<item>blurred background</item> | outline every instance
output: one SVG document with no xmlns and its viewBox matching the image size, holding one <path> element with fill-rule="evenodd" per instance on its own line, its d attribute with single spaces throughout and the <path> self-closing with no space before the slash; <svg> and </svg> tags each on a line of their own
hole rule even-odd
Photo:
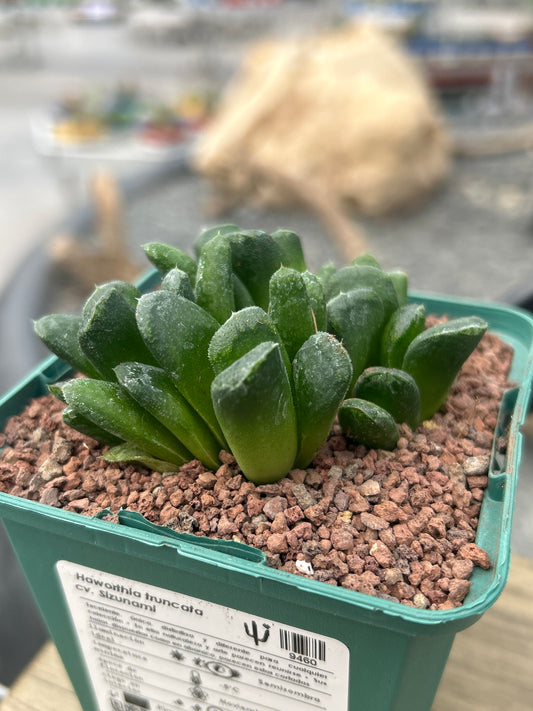
<svg viewBox="0 0 533 711">
<path fill-rule="evenodd" d="M 340 264 L 363 251 L 373 252 L 385 268 L 407 270 L 412 288 L 533 308 L 533 1 L 487 1 L 350 2 L 309 0 L 0 0 L 0 388 L 4 393 L 46 355 L 31 330 L 31 320 L 51 311 L 76 311 L 95 283 L 116 278 L 136 279 L 148 268 L 140 244 L 161 239 L 191 252 L 193 239 L 202 227 L 224 221 L 268 231 L 284 226 L 300 233 L 311 269 L 331 259 Z M 4 537 L 0 534 L 0 695 L 47 636 Z M 532 556 L 533 475 L 525 467 L 512 546 L 519 554 Z"/>
</svg>

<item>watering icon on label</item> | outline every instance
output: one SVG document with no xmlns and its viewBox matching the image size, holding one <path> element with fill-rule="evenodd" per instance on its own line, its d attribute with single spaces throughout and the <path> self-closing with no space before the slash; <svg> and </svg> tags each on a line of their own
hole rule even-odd
<svg viewBox="0 0 533 711">
<path fill-rule="evenodd" d="M 200 675 L 198 671 L 193 670 L 190 675 L 190 679 L 193 685 L 189 690 L 193 698 L 204 701 L 207 699 L 208 695 L 202 686 L 202 680 Z"/>
</svg>

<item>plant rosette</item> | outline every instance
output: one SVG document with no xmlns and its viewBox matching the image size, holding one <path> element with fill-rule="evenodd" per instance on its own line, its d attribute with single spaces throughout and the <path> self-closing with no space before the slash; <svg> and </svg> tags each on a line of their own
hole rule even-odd
<svg viewBox="0 0 533 711">
<path fill-rule="evenodd" d="M 399 644 L 417 644 L 423 655 L 418 626 L 448 625 L 431 644 L 435 662 L 417 707 L 405 689 L 406 709 L 429 709 L 455 631 L 471 624 L 501 592 L 508 567 L 511 512 L 519 461 L 520 425 L 526 413 L 531 381 L 531 319 L 517 310 L 427 296 L 407 298 L 407 275 L 383 270 L 374 258 L 365 254 L 340 269 L 328 263 L 314 274 L 307 269 L 299 237 L 286 229 L 270 234 L 224 225 L 204 231 L 195 241 L 195 259 L 170 244 L 148 243 L 143 250 L 160 274 L 160 289 L 143 293 L 130 283 L 113 282 L 97 287 L 78 315 L 53 314 L 36 321 L 35 331 L 57 358 L 7 398 L 1 415 L 7 420 L 0 463 L 0 493 L 0 504 L 9 533 L 26 516 L 12 498 L 28 499 L 48 521 L 46 511 L 61 510 L 69 521 L 88 520 L 99 532 L 90 533 L 85 525 L 67 533 L 72 552 L 85 536 L 105 536 L 110 552 L 115 544 L 107 533 L 128 531 L 132 543 L 118 545 L 134 551 L 139 534 L 177 541 L 180 565 L 192 575 L 171 585 L 202 600 L 225 595 L 235 580 L 256 593 L 238 605 L 268 619 L 273 600 L 285 600 L 284 611 L 303 629 L 319 594 L 329 612 L 312 623 L 324 633 L 350 618 L 345 635 L 365 635 L 368 611 L 383 611 Z M 117 555 L 113 567 L 128 579 L 150 581 L 151 562 L 139 569 Z M 194 551 L 217 581 L 217 590 L 198 584 L 199 569 L 188 569 Z M 376 698 L 388 695 L 385 686 L 367 691 L 367 708 L 405 708 Z M 210 551 L 233 555 L 228 579 L 224 562 L 210 560 Z M 350 646 L 350 677 L 361 662 L 362 650 Z M 47 553 L 55 568 L 75 553 Z M 56 594 L 48 594 L 52 617 L 60 616 Z M 100 571 L 88 546 L 79 557 Z M 36 552 L 26 539 L 19 556 L 31 558 Z M 29 561 L 25 568 L 29 579 L 40 580 Z"/>
<path fill-rule="evenodd" d="M 88 514 L 132 506 L 151 520 L 201 535 L 235 538 L 265 551 L 272 566 L 367 593 L 393 597 L 409 605 L 439 609 L 462 604 L 474 566 L 490 567 L 489 556 L 473 542 L 489 469 L 492 439 L 512 357 L 510 348 L 487 333 L 487 323 L 478 316 L 428 320 L 424 304 L 407 301 L 407 276 L 401 272 L 386 273 L 372 255 L 363 255 L 339 270 L 329 263 L 315 274 L 307 270 L 299 236 L 285 229 L 269 234 L 225 225 L 201 232 L 195 243 L 196 260 L 169 244 L 148 243 L 143 250 L 162 275 L 161 289 L 144 294 L 126 281 L 100 285 L 87 300 L 80 316 L 51 314 L 34 323 L 37 334 L 53 352 L 86 377 L 76 377 L 50 387 L 61 403 L 63 426 L 53 446 L 35 447 L 36 475 L 46 486 L 39 499 Z M 69 426 L 91 438 L 92 467 L 75 455 L 86 476 L 65 476 L 73 467 L 57 459 L 58 441 L 69 451 L 78 450 Z M 133 487 L 123 481 L 137 464 Z M 112 464 L 112 485 L 101 458 Z M 27 425 L 44 432 L 42 420 Z M 32 477 L 27 496 L 34 497 Z"/>
</svg>

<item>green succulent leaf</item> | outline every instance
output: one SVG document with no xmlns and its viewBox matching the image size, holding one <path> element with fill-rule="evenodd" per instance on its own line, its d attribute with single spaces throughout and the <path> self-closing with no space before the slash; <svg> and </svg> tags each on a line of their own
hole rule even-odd
<svg viewBox="0 0 533 711">
<path fill-rule="evenodd" d="M 115 445 L 123 441 L 121 438 L 114 435 L 96 424 L 67 404 L 62 413 L 62 418 L 65 424 L 105 445 Z"/>
<path fill-rule="evenodd" d="M 328 282 L 325 292 L 326 300 L 329 301 L 341 293 L 362 288 L 369 288 L 376 292 L 382 300 L 387 321 L 399 305 L 397 294 L 391 277 L 380 268 L 373 266 L 362 264 L 360 265 L 351 265 L 341 268 L 332 275 Z"/>
<path fill-rule="evenodd" d="M 176 267 L 187 273 L 192 285 L 194 286 L 196 278 L 197 265 L 195 260 L 178 247 L 160 242 L 150 242 L 142 245 L 142 249 L 149 260 L 163 275 Z"/>
<path fill-rule="evenodd" d="M 305 279 L 301 273 L 293 269 L 281 266 L 272 276 L 270 280 L 270 299 L 268 311 L 285 346 L 290 359 L 292 360 L 299 349 L 309 336 L 316 332 L 316 322 L 313 311 L 313 305 L 308 293 Z"/>
<path fill-rule="evenodd" d="M 233 223 L 227 223 L 207 228 L 206 228 L 199 233 L 194 242 L 194 251 L 197 259 L 201 258 L 200 257 L 203 246 L 211 240 L 219 235 L 225 235 L 240 231 L 240 227 Z"/>
<path fill-rule="evenodd" d="M 321 282 L 316 275 L 308 271 L 303 271 L 302 275 L 313 313 L 316 331 L 326 331 L 327 327 L 327 309 L 323 286 Z"/>
<path fill-rule="evenodd" d="M 175 387 L 171 378 L 163 369 L 139 363 L 123 363 L 115 368 L 118 381 L 134 400 L 169 430 L 186 448 L 194 458 L 202 462 L 206 467 L 216 470 L 220 464 L 218 457 L 220 447 L 216 439 L 206 424 Z"/>
<path fill-rule="evenodd" d="M 328 261 L 319 268 L 315 273 L 317 277 L 321 283 L 324 289 L 324 294 L 327 301 L 327 286 L 332 276 L 337 272 L 337 268 L 333 262 L 334 261 Z"/>
<path fill-rule="evenodd" d="M 351 398 L 344 401 L 339 410 L 339 422 L 343 431 L 350 437 L 369 448 L 391 450 L 395 447 L 399 438 L 399 430 L 391 414 L 377 404 L 358 398 Z"/>
<path fill-rule="evenodd" d="M 284 476 L 292 467 L 297 451 L 298 439 L 296 417 L 288 375 L 284 366 L 279 345 L 273 341 L 258 345 L 216 376 L 212 384 L 212 394 L 215 411 L 231 450 L 246 477 L 257 484 L 273 482 Z"/>
<path fill-rule="evenodd" d="M 170 373 L 179 391 L 207 424 L 221 445 L 225 447 L 225 441 L 215 416 L 210 391 L 214 373 L 208 359 L 208 349 L 211 339 L 220 325 L 214 318 L 197 304 L 169 291 L 157 291 L 142 296 L 138 303 L 137 312 L 137 323 L 143 338 L 158 364 Z"/>
<path fill-rule="evenodd" d="M 133 360 L 151 364 L 155 364 L 155 360 L 145 344 L 137 327 L 134 308 L 121 292 L 115 289 L 110 289 L 102 293 L 98 300 L 92 302 L 92 309 L 84 308 L 84 314 L 78 337 L 81 349 L 87 358 L 104 378 L 111 381 L 116 380 L 113 368 L 121 362 Z"/>
<path fill-rule="evenodd" d="M 298 469 L 307 467 L 327 438 L 339 407 L 345 396 L 352 378 L 352 366 L 350 358 L 346 350 L 333 335 L 323 332 L 311 335 L 298 351 L 293 361 L 294 399 L 298 424 L 299 444 L 295 465 Z"/>
<path fill-rule="evenodd" d="M 69 381 L 59 381 L 57 382 L 48 384 L 48 389 L 51 394 L 55 397 L 62 402 L 66 403 L 63 393 L 62 388 L 65 382 Z"/>
<path fill-rule="evenodd" d="M 280 246 L 271 236 L 264 232 L 252 230 L 253 231 L 242 231 L 226 236 L 231 243 L 233 270 L 248 290 L 255 304 L 267 311 L 269 300 L 269 282 L 272 275 L 281 265 L 282 255 Z"/>
<path fill-rule="evenodd" d="M 404 371 L 399 369 L 382 367 L 372 367 L 365 370 L 357 380 L 352 395 L 353 397 L 373 402 L 389 412 L 397 423 L 407 423 L 414 431 L 420 422 L 421 402 L 421 397 L 419 389 L 413 377 Z"/>
<path fill-rule="evenodd" d="M 423 420 L 431 418 L 442 406 L 461 367 L 476 347 L 487 329 L 488 325 L 483 319 L 474 316 L 453 319 L 433 326 L 414 338 L 408 347 L 402 365 L 403 370 L 411 374 L 417 383 L 421 393 L 421 416 Z"/>
<path fill-rule="evenodd" d="M 385 316 L 383 303 L 379 295 L 371 289 L 363 288 L 339 294 L 330 301 L 327 306 L 328 320 L 328 331 L 334 334 L 343 344 L 347 350 L 352 362 L 353 372 L 350 391 L 353 387 L 356 380 L 368 364 L 370 358 L 376 349 L 383 326 Z"/>
<path fill-rule="evenodd" d="M 295 269 L 303 273 L 307 268 L 300 238 L 297 234 L 289 230 L 283 229 L 278 229 L 270 235 L 280 250 L 281 265 L 287 267 Z"/>
<path fill-rule="evenodd" d="M 243 283 L 235 273 L 233 273 L 233 285 L 235 304 L 235 309 L 238 310 L 251 306 L 255 305 L 252 297 L 250 293 L 246 287 Z"/>
<path fill-rule="evenodd" d="M 89 317 L 92 313 L 96 304 L 103 296 L 107 296 L 111 292 L 118 293 L 124 297 L 125 301 L 129 303 L 134 310 L 136 307 L 137 301 L 141 294 L 138 288 L 127 281 L 113 280 L 97 286 L 84 303 L 82 311 L 82 319 Z"/>
<path fill-rule="evenodd" d="M 407 305 L 408 301 L 408 277 L 406 273 L 400 270 L 394 270 L 387 273 L 392 282 L 397 296 L 400 307 Z"/>
<path fill-rule="evenodd" d="M 199 258 L 195 289 L 196 300 L 198 304 L 208 312 L 220 323 L 224 323 L 235 309 L 235 304 L 231 244 L 223 233 L 206 242 L 203 247 Z"/>
<path fill-rule="evenodd" d="M 132 462 L 137 463 L 153 471 L 164 473 L 176 472 L 177 468 L 176 464 L 171 462 L 166 462 L 152 456 L 133 443 L 122 443 L 111 448 L 102 454 L 102 458 L 109 462 Z"/>
<path fill-rule="evenodd" d="M 220 323 L 224 323 L 234 311 L 244 307 L 254 305 L 254 301 L 247 288 L 233 270 L 232 261 L 232 245 L 225 233 L 219 233 L 207 242 L 202 249 L 199 260 L 195 291 L 197 303 L 212 315 Z"/>
<path fill-rule="evenodd" d="M 191 460 L 191 453 L 163 426 L 134 401 L 118 384 L 86 378 L 77 378 L 63 385 L 63 392 L 68 405 L 101 428 L 123 440 L 133 442 L 154 457 L 180 465 Z"/>
<path fill-rule="evenodd" d="M 381 355 L 380 359 L 383 366 L 394 368 L 401 368 L 407 348 L 413 339 L 425 330 L 426 312 L 423 304 L 410 304 L 401 307 L 395 311 L 386 324 L 381 337 Z"/>
<path fill-rule="evenodd" d="M 280 336 L 270 316 L 264 310 L 257 306 L 251 306 L 236 312 L 216 331 L 209 345 L 208 356 L 215 374 L 218 374 L 248 352 L 261 343 L 271 341 L 279 343 L 282 357 L 288 373 L 290 373 L 290 361 Z"/>
<path fill-rule="evenodd" d="M 171 291 L 192 301 L 195 301 L 195 297 L 192 285 L 188 274 L 179 268 L 176 267 L 167 272 L 161 282 L 161 289 Z"/>
<path fill-rule="evenodd" d="M 81 324 L 81 317 L 73 314 L 50 314 L 42 317 L 33 323 L 34 331 L 49 350 L 76 370 L 90 377 L 99 378 L 100 374 L 84 354 L 80 346 L 78 336 Z"/>
<path fill-rule="evenodd" d="M 381 265 L 375 256 L 367 252 L 361 254 L 354 258 L 350 264 L 353 266 L 370 266 L 382 270 Z"/>
</svg>

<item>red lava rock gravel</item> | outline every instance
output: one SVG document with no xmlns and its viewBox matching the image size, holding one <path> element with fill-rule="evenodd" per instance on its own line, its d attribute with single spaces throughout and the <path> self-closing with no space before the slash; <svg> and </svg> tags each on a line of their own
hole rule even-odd
<svg viewBox="0 0 533 711">
<path fill-rule="evenodd" d="M 21 415 L 10 419 L 0 440 L 5 447 L 0 457 L 0 491 L 91 516 L 108 507 L 115 513 L 121 506 L 139 512 L 153 522 L 198 535 L 242 541 L 264 551 L 271 566 L 320 581 L 419 608 L 448 609 L 461 605 L 470 588 L 470 577 L 476 565 L 486 570 L 492 565 L 487 553 L 475 544 L 476 529 L 488 473 L 492 440 L 502 394 L 509 385 L 507 377 L 512 357 L 512 350 L 493 335 L 487 333 L 461 372 L 443 409 L 413 432 L 404 424 L 395 451 L 369 450 L 344 438 L 337 426 L 313 463 L 313 468 L 293 471 L 278 483 L 256 486 L 243 477 L 232 456 L 222 451 L 220 468 L 213 473 L 194 460 L 168 476 L 128 464 L 109 465 L 100 458 L 101 446 L 64 425 L 61 419 L 62 404 L 50 395 L 33 400 Z"/>
</svg>

